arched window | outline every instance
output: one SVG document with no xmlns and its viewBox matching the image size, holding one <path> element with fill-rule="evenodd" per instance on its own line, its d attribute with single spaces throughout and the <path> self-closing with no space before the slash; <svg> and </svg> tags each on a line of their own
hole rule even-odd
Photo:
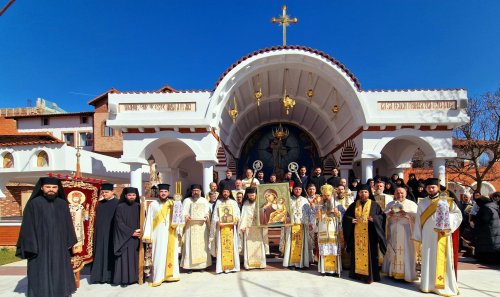
<svg viewBox="0 0 500 297">
<path fill-rule="evenodd" d="M 48 167 L 49 165 L 49 161 L 48 154 L 44 151 L 42 151 L 38 153 L 37 158 L 37 167 Z"/>
<path fill-rule="evenodd" d="M 12 154 L 10 153 L 5 153 L 3 157 L 3 168 L 13 168 L 14 166 L 14 159 Z"/>
</svg>

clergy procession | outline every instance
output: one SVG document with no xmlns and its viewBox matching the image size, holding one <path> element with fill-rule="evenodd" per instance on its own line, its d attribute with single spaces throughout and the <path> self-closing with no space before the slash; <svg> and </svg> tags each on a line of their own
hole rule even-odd
<svg viewBox="0 0 500 297">
<path fill-rule="evenodd" d="M 183 273 L 214 271 L 218 274 L 265 268 L 268 260 L 282 259 L 282 266 L 297 271 L 316 269 L 318 276 L 342 277 L 342 270 L 349 270 L 348 278 L 369 284 L 387 277 L 411 283 L 416 282 L 421 291 L 447 296 L 458 295 L 456 245 L 455 234 L 462 221 L 462 214 L 452 192 L 443 189 L 436 177 L 423 181 L 426 195 L 422 197 L 401 179 L 398 185 L 388 178 L 378 177 L 368 180 L 366 184 L 347 183 L 347 179 L 338 176 L 338 170 L 334 169 L 329 180 L 322 175 L 320 167 L 314 168 L 312 176 L 306 176 L 306 167 L 301 167 L 294 177 L 285 173 L 280 183 L 275 182 L 276 178 L 266 181 L 261 173 L 259 182 L 252 168 L 247 170 L 244 181 L 232 179 L 232 170 L 227 170 L 225 179 L 210 184 L 210 192 L 205 196 L 201 185 L 195 183 L 189 187 L 188 195 L 182 198 L 178 184 L 174 195 L 170 195 L 170 184 L 157 183 L 157 197 L 145 201 L 137 188 L 125 187 L 118 198 L 113 184 L 101 183 L 99 201 L 97 205 L 93 248 L 94 258 L 91 266 L 89 284 L 105 283 L 124 287 L 136 283 L 157 287 L 164 283 L 181 281 Z M 69 296 L 78 289 L 70 262 L 77 241 L 71 216 L 61 182 L 55 177 L 44 177 L 39 180 L 27 205 L 17 246 L 17 256 L 28 260 L 28 296 Z M 272 230 L 279 230 L 280 237 L 277 255 L 272 256 L 269 237 Z M 234 193 L 244 193 L 241 201 L 235 197 Z"/>
</svg>

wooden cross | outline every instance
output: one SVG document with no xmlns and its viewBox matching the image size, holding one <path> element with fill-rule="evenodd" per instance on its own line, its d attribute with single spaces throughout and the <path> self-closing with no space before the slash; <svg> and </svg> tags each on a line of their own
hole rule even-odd
<svg viewBox="0 0 500 297">
<path fill-rule="evenodd" d="M 287 8 L 285 4 L 282 8 L 282 16 L 278 18 L 273 17 L 271 20 L 271 21 L 273 24 L 278 23 L 283 29 L 283 45 L 286 45 L 286 27 L 290 25 L 290 24 L 294 24 L 298 22 L 298 19 L 296 18 L 290 18 L 286 13 Z"/>
</svg>

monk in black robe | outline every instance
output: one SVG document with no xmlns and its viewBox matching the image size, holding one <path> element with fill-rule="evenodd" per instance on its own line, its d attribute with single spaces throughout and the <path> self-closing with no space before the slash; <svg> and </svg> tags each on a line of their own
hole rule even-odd
<svg viewBox="0 0 500 297">
<path fill-rule="evenodd" d="M 351 262 L 349 277 L 370 283 L 374 281 L 380 281 L 380 277 L 378 261 L 378 253 L 379 249 L 384 255 L 386 251 L 385 230 L 385 215 L 380 207 L 376 202 L 374 198 L 369 185 L 362 185 L 358 191 L 356 200 L 348 208 L 343 218 L 343 231 L 347 252 L 350 252 Z"/>
<path fill-rule="evenodd" d="M 119 201 L 115 196 L 113 184 L 107 183 L 103 183 L 100 188 L 102 200 L 100 200 L 96 209 L 96 217 L 94 237 L 94 257 L 89 283 L 110 283 L 112 280 L 112 273 L 114 269 L 114 256 L 112 230 L 112 226 L 114 214 Z"/>
<path fill-rule="evenodd" d="M 61 183 L 57 178 L 43 177 L 38 181 L 24 210 L 21 228 L 17 244 L 16 256 L 28 260 L 27 268 L 28 280 L 28 296 L 55 297 L 69 296 L 76 291 L 76 285 L 71 263 L 71 249 L 77 242 L 67 200 Z"/>
<path fill-rule="evenodd" d="M 138 282 L 138 260 L 140 239 L 140 212 L 139 193 L 137 188 L 129 187 L 124 189 L 121 195 L 120 201 L 116 209 L 113 224 L 113 246 L 115 258 L 113 284 L 120 285 L 126 285 Z"/>
</svg>

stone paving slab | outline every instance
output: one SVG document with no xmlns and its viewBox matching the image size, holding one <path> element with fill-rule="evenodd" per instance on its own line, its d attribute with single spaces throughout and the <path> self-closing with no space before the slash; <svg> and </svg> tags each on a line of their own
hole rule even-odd
<svg viewBox="0 0 500 297">
<path fill-rule="evenodd" d="M 275 270 L 265 271 L 243 271 L 235 273 L 217 275 L 210 272 L 195 272 L 181 275 L 181 281 L 174 283 L 165 283 L 158 287 L 153 288 L 146 285 L 131 285 L 127 287 L 113 286 L 106 284 L 100 284 L 88 285 L 88 276 L 82 276 L 80 289 L 72 296 L 106 296 L 115 297 L 178 296 L 206 297 L 215 296 L 220 297 L 281 296 L 320 297 L 324 296 L 355 297 L 361 296 L 380 297 L 394 297 L 433 296 L 432 294 L 424 294 L 418 291 L 418 282 L 412 283 L 397 281 L 384 277 L 381 283 L 373 283 L 369 285 L 351 280 L 347 276 L 347 271 L 343 273 L 342 278 L 338 278 L 327 276 L 321 276 L 313 270 L 303 271 Z M 459 270 L 460 296 L 482 297 L 495 296 L 500 296 L 500 270 Z M 0 296 L 24 296 L 27 288 L 27 280 L 25 276 L 0 276 Z"/>
</svg>

